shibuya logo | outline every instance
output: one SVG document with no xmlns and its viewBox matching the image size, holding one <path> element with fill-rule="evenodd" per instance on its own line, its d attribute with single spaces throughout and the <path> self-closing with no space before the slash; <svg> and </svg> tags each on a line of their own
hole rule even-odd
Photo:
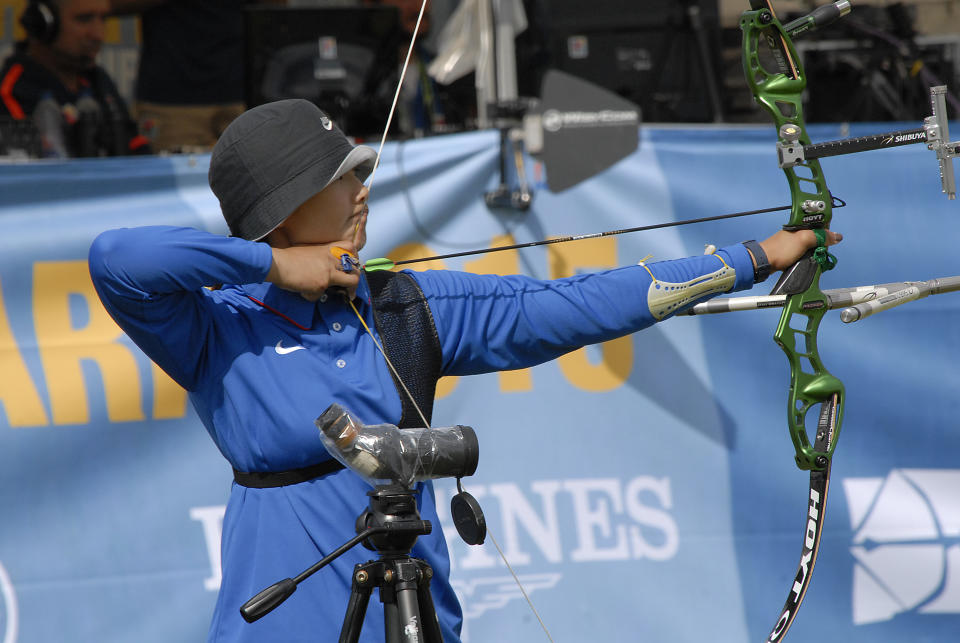
<svg viewBox="0 0 960 643">
<path fill-rule="evenodd" d="M 894 469 L 884 478 L 850 478 L 843 480 L 854 535 L 850 550 L 855 560 L 852 587 L 853 624 L 862 625 L 889 620 L 900 614 L 937 615 L 960 614 L 960 493 L 960 469 Z"/>
<path fill-rule="evenodd" d="M 890 136 L 882 141 L 882 144 L 887 145 L 892 143 L 897 144 L 907 142 L 911 142 L 923 140 L 927 138 L 926 132 L 920 131 L 922 132 L 913 132 L 895 135 L 896 136 Z"/>
<path fill-rule="evenodd" d="M 14 591 L 13 585 L 2 563 L 0 563 L 0 643 L 16 643 L 18 632 L 18 612 L 16 598 Z"/>
</svg>

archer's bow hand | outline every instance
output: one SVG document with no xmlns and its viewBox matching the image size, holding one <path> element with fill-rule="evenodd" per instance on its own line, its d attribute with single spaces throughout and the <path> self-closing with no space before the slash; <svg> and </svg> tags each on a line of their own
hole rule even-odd
<svg viewBox="0 0 960 643">
<path fill-rule="evenodd" d="M 811 230 L 786 231 L 781 230 L 759 244 L 766 254 L 772 270 L 781 271 L 793 265 L 809 250 L 817 247 L 817 239 L 815 233 Z M 826 245 L 830 246 L 840 242 L 843 238 L 842 234 L 826 229 Z"/>
</svg>

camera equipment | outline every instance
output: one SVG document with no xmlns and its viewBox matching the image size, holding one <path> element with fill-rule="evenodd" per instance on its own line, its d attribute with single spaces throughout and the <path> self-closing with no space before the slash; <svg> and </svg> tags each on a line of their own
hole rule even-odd
<svg viewBox="0 0 960 643">
<path fill-rule="evenodd" d="M 345 408 L 333 403 L 317 418 L 316 423 L 326 448 L 336 459 L 374 485 L 398 484 L 406 488 L 420 481 L 444 477 L 460 477 L 472 475 L 478 465 L 479 448 L 476 434 L 470 426 L 435 428 L 400 429 L 393 425 L 361 425 Z"/>
<path fill-rule="evenodd" d="M 478 463 L 479 449 L 476 435 L 471 427 L 458 425 L 452 427 L 432 428 L 400 429 L 393 425 L 362 425 L 345 408 L 332 403 L 316 421 L 326 448 L 337 460 L 360 475 L 378 489 L 407 488 L 420 481 L 444 477 L 457 477 L 458 492 L 451 500 L 451 516 L 462 539 L 472 546 L 484 542 L 486 531 L 485 519 L 478 502 L 461 487 L 460 478 L 474 474 Z M 359 518 L 357 530 L 369 525 L 364 520 L 369 511 Z"/>
<path fill-rule="evenodd" d="M 412 486 L 415 482 L 444 477 L 457 477 L 458 493 L 451 501 L 451 513 L 459 533 L 469 545 L 483 543 L 486 526 L 477 500 L 462 490 L 459 477 L 475 473 L 479 450 L 476 435 L 470 426 L 458 426 L 441 428 L 400 429 L 393 425 L 363 425 L 341 406 L 332 403 L 315 422 L 328 451 L 341 462 L 376 486 L 369 494 L 369 507 L 356 520 L 356 536 L 294 578 L 287 578 L 265 589 L 246 602 L 240 610 L 243 619 L 252 623 L 276 608 L 295 591 L 299 583 L 359 543 L 380 554 L 378 559 L 355 565 L 352 578 L 351 592 L 339 638 L 340 643 L 351 643 L 358 640 L 372 589 L 377 587 L 384 606 L 385 640 L 394 643 L 443 643 L 429 586 L 434 571 L 425 561 L 410 557 L 410 553 L 418 537 L 432 532 L 431 522 L 420 519 Z"/>
</svg>

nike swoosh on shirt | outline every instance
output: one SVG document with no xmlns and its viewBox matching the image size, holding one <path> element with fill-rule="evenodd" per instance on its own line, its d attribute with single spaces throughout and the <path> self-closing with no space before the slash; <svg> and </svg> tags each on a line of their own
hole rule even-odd
<svg viewBox="0 0 960 643">
<path fill-rule="evenodd" d="M 301 345 L 294 346 L 290 347 L 282 347 L 282 340 L 279 340 L 275 346 L 275 350 L 277 354 L 284 355 L 291 353 L 298 350 L 302 350 L 306 348 Z"/>
</svg>

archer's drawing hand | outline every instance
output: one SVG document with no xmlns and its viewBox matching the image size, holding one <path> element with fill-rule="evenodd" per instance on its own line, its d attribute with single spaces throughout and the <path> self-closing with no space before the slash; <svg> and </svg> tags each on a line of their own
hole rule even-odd
<svg viewBox="0 0 960 643">
<path fill-rule="evenodd" d="M 266 280 L 284 289 L 299 293 L 308 301 L 317 301 L 328 289 L 337 287 L 344 288 L 351 300 L 354 296 L 359 283 L 359 271 L 343 272 L 341 261 L 331 249 L 335 247 L 357 256 L 352 242 L 343 241 L 328 244 L 312 245 L 294 245 L 282 248 L 272 247 L 273 261 Z"/>
</svg>

